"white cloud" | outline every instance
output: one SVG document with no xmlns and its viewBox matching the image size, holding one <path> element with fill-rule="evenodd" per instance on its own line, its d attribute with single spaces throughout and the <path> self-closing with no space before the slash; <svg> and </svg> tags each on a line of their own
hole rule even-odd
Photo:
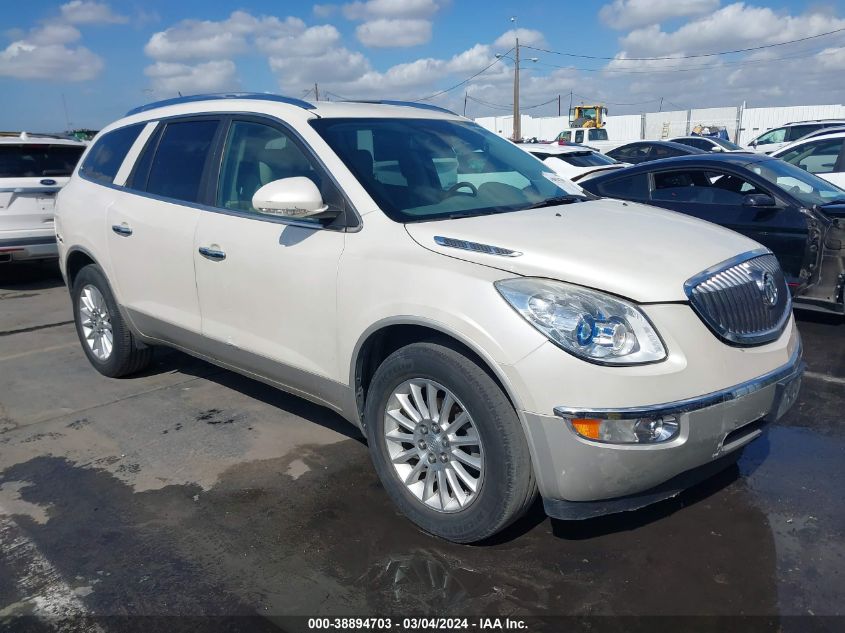
<svg viewBox="0 0 845 633">
<path fill-rule="evenodd" d="M 301 33 L 306 29 L 305 23 L 299 18 L 289 17 L 284 20 L 272 16 L 257 18 L 244 11 L 235 11 L 226 20 L 215 21 L 184 20 L 175 26 L 153 34 L 143 50 L 148 56 L 161 61 L 181 61 L 193 59 L 225 59 L 248 51 L 251 37 L 282 38 Z"/>
<path fill-rule="evenodd" d="M 716 51 L 770 44 L 796 39 L 845 27 L 845 19 L 837 19 L 827 15 L 812 13 L 798 16 L 782 15 L 766 7 L 755 7 L 739 2 L 724 7 L 715 12 L 689 22 L 672 32 L 663 31 L 657 24 L 632 31 L 620 40 L 622 50 L 630 56 L 663 56 L 675 53 L 694 53 Z M 785 47 L 784 53 L 790 52 Z"/>
<path fill-rule="evenodd" d="M 114 13 L 108 4 L 86 0 L 72 0 L 60 6 L 62 18 L 67 22 L 73 24 L 120 24 L 128 22 L 128 17 Z"/>
<path fill-rule="evenodd" d="M 307 28 L 299 32 L 284 34 L 280 33 L 258 37 L 256 43 L 263 52 L 270 54 L 298 57 L 322 54 L 337 45 L 341 38 L 340 33 L 333 25 L 319 25 Z"/>
<path fill-rule="evenodd" d="M 104 66 L 103 60 L 87 48 L 80 46 L 68 46 L 81 38 L 79 31 L 69 24 L 51 23 L 34 29 L 26 36 L 13 42 L 0 52 L 0 75 L 20 79 L 40 79 L 70 81 L 81 81 L 93 79 L 99 75 Z"/>
<path fill-rule="evenodd" d="M 390 19 L 382 18 L 363 23 L 356 28 L 356 35 L 359 41 L 366 46 L 377 48 L 400 47 L 409 47 L 423 44 L 431 40 L 432 30 L 432 21 L 423 19 Z"/>
<path fill-rule="evenodd" d="M 316 81 L 328 84 L 337 89 L 337 85 L 347 85 L 370 70 L 369 63 L 362 53 L 349 51 L 345 48 L 338 48 L 327 51 L 320 55 L 312 55 L 304 57 L 294 57 L 287 55 L 270 57 L 269 62 L 271 70 L 276 74 L 280 87 L 283 92 L 294 94 L 301 91 L 304 86 L 310 86 Z"/>
<path fill-rule="evenodd" d="M 358 1 L 343 5 L 342 9 L 345 16 L 351 20 L 371 20 L 381 18 L 395 19 L 406 18 L 430 18 L 439 10 L 440 6 L 435 0 L 369 0 L 364 2 Z"/>
<path fill-rule="evenodd" d="M 659 23 L 668 19 L 701 15 L 719 8 L 719 0 L 615 0 L 611 3 L 600 7 L 599 16 L 602 22 L 614 29 L 627 29 Z"/>
<path fill-rule="evenodd" d="M 160 61 L 146 68 L 144 72 L 152 81 L 153 88 L 157 91 L 170 94 L 180 92 L 184 94 L 214 92 L 234 90 L 239 87 L 235 64 L 230 60 L 215 60 L 194 65 Z"/>
<path fill-rule="evenodd" d="M 495 47 L 504 49 L 513 47 L 515 44 L 515 40 L 518 36 L 521 45 L 525 45 L 546 46 L 547 44 L 544 36 L 540 31 L 523 28 L 519 28 L 505 32 L 495 40 L 494 45 Z"/>
<path fill-rule="evenodd" d="M 315 16 L 319 18 L 324 19 L 331 17 L 335 14 L 339 7 L 334 4 L 315 4 L 312 9 Z"/>
</svg>

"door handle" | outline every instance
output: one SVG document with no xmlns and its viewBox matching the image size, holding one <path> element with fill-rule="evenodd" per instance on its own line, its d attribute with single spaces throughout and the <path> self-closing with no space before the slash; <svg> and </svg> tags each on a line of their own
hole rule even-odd
<svg viewBox="0 0 845 633">
<path fill-rule="evenodd" d="M 199 247 L 198 252 L 204 257 L 211 260 L 216 261 L 220 261 L 225 260 L 226 256 L 225 252 L 221 250 L 207 247 Z"/>
<path fill-rule="evenodd" d="M 114 225 L 112 227 L 113 232 L 121 236 L 127 237 L 132 235 L 133 231 L 128 225 L 124 224 Z"/>
</svg>

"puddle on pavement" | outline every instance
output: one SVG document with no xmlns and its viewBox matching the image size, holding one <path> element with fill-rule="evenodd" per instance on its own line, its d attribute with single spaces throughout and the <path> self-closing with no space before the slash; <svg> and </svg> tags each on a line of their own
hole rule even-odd
<svg viewBox="0 0 845 633">
<path fill-rule="evenodd" d="M 733 470 L 676 500 L 640 512 L 586 523 L 562 524 L 545 519 L 539 507 L 493 542 L 472 546 L 452 545 L 421 532 L 394 511 L 374 475 L 365 446 L 355 440 L 305 448 L 283 458 L 245 463 L 229 469 L 209 491 L 189 484 L 136 492 L 106 471 L 75 466 L 61 458 L 39 457 L 0 472 L 0 482 L 27 481 L 18 494 L 23 501 L 49 509 L 49 521 L 42 525 L 23 515 L 15 519 L 61 574 L 95 588 L 84 602 L 97 613 L 120 613 L 399 614 L 576 614 L 777 613 L 775 544 L 767 520 Z"/>
</svg>

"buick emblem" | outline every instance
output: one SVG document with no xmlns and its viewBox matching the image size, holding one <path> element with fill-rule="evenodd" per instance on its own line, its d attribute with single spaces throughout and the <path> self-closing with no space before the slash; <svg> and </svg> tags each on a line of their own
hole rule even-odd
<svg viewBox="0 0 845 633">
<path fill-rule="evenodd" d="M 778 295 L 779 293 L 774 275 L 769 272 L 765 272 L 758 283 L 765 303 L 770 307 L 774 307 L 778 300 Z"/>
</svg>

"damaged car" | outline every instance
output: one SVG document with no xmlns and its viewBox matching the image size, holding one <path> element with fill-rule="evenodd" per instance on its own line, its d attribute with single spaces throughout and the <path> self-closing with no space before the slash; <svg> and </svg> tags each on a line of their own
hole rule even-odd
<svg viewBox="0 0 845 633">
<path fill-rule="evenodd" d="M 845 190 L 799 167 L 769 156 L 732 153 L 688 156 L 655 161 L 611 173 L 584 177 L 578 185 L 597 195 L 639 202 L 676 211 L 718 224 L 743 234 L 769 248 L 777 257 L 793 295 L 796 307 L 840 314 L 845 314 L 843 291 L 845 284 Z"/>
</svg>

